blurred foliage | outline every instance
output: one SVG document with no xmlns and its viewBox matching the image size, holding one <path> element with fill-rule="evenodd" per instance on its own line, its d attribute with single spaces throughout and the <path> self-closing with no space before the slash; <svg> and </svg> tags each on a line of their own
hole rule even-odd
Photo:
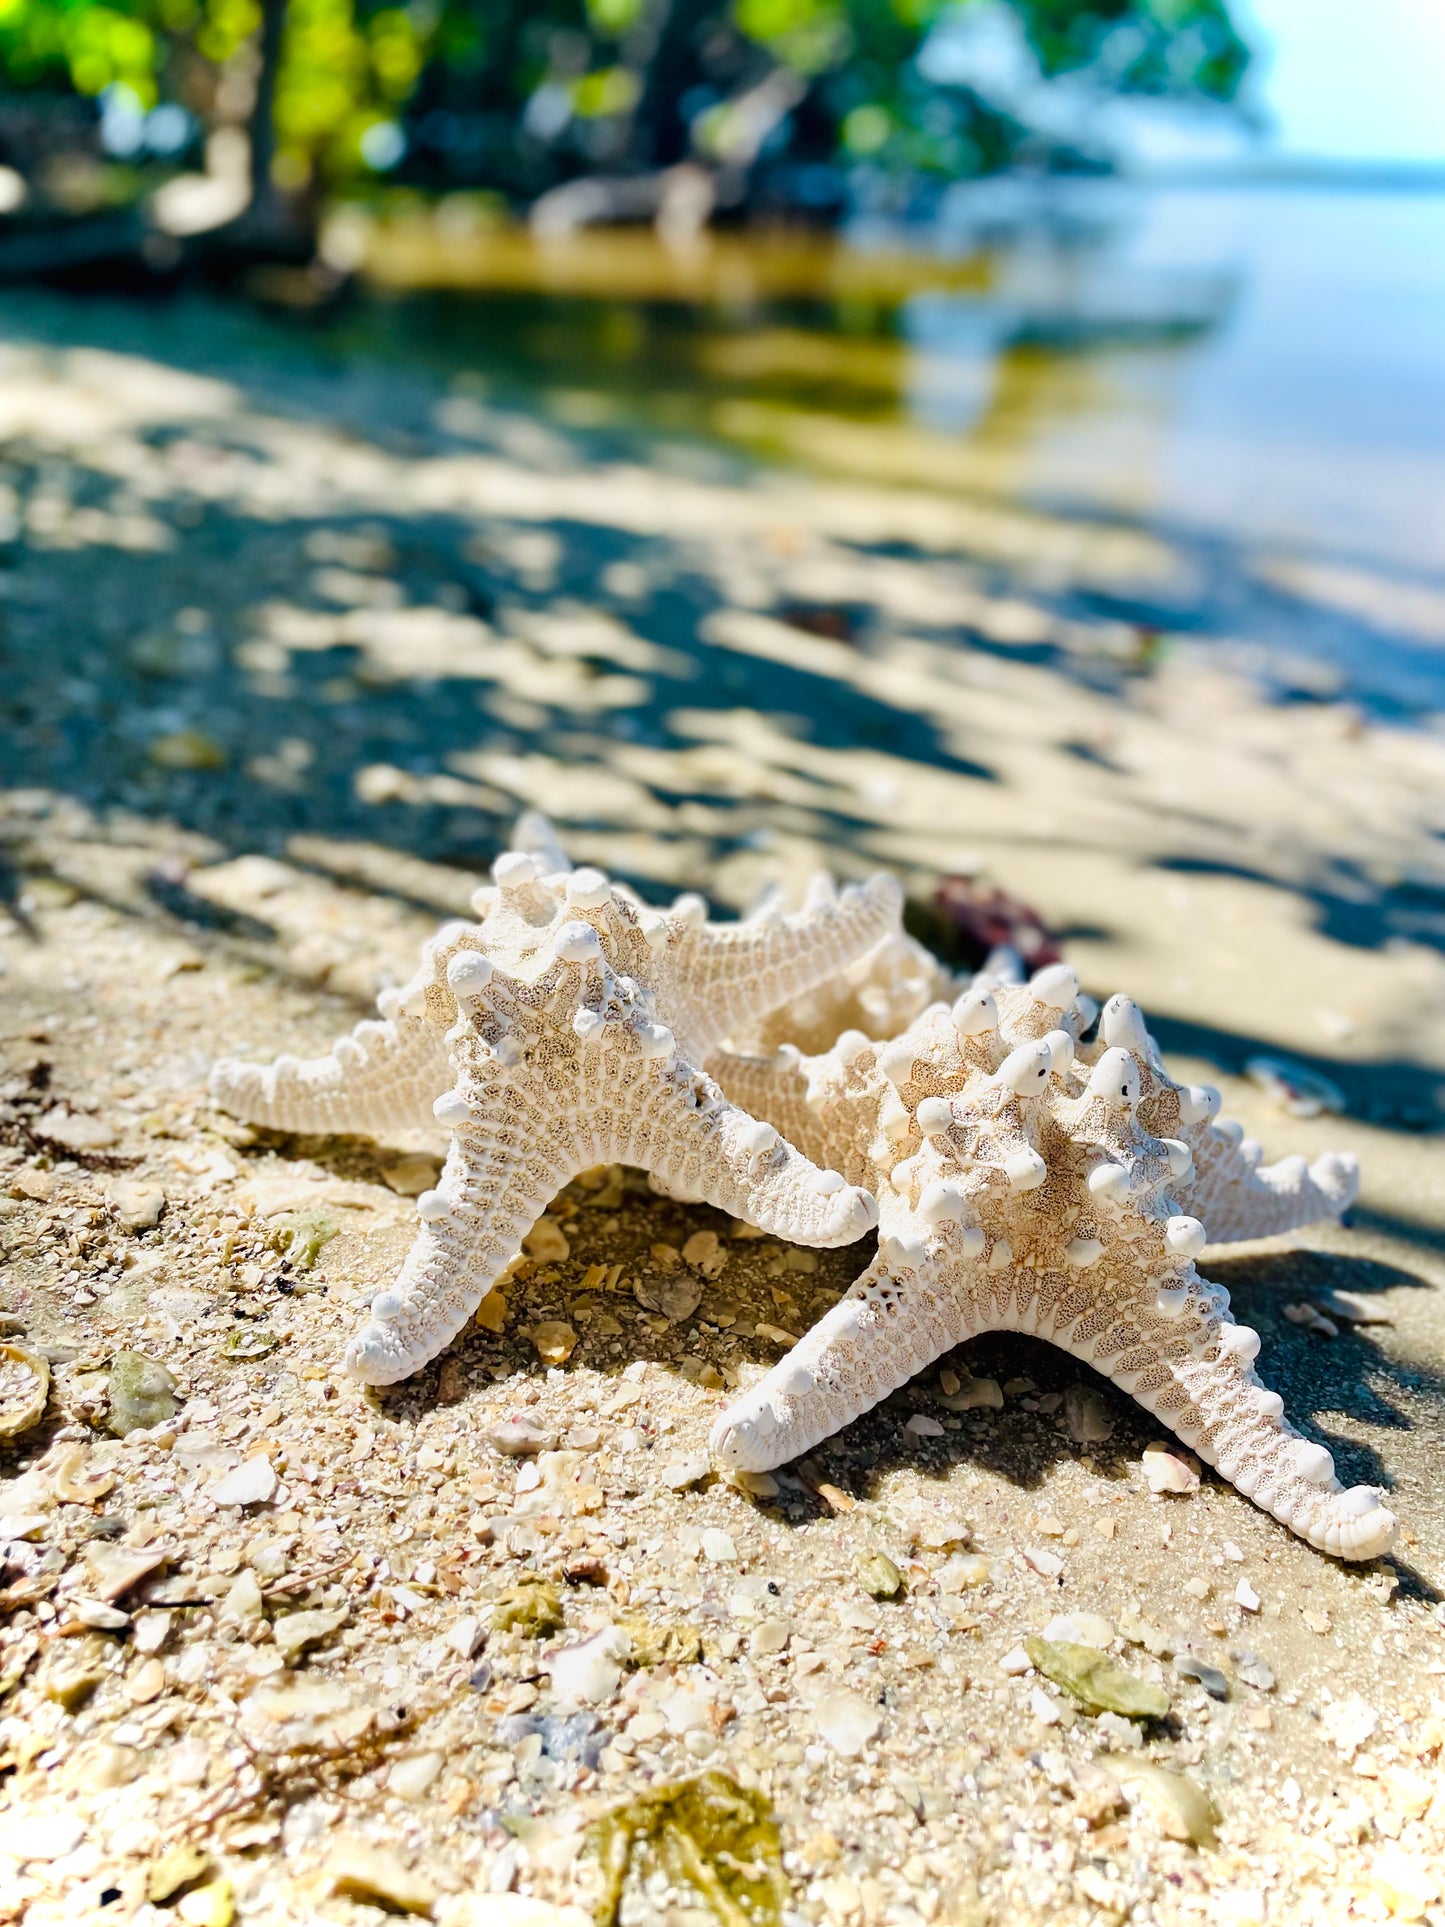
<svg viewBox="0 0 1445 1927">
<path fill-rule="evenodd" d="M 580 174 L 641 172 L 689 159 L 745 176 L 747 200 L 834 210 L 863 175 L 947 179 L 989 172 L 1023 155 L 1043 166 L 1092 165 L 1098 158 L 1040 136 L 1010 103 L 963 79 L 926 80 L 917 56 L 947 15 L 1007 14 L 1032 54 L 1040 80 L 1080 74 L 1109 92 L 1232 99 L 1249 58 L 1223 0 L 532 0 L 410 0 L 405 6 L 362 0 L 0 0 L 0 65 L 10 86 L 114 100 L 119 90 L 132 114 L 179 102 L 200 129 L 245 117 L 255 96 L 263 3 L 285 8 L 275 92 L 277 180 L 288 187 L 382 175 L 426 188 L 489 187 L 521 202 Z"/>
</svg>

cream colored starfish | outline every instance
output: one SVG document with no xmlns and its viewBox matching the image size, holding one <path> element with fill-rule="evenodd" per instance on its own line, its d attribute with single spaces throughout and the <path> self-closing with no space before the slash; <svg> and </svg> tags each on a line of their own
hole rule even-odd
<svg viewBox="0 0 1445 1927">
<path fill-rule="evenodd" d="M 418 1199 L 420 1231 L 396 1284 L 373 1300 L 370 1320 L 346 1351 L 347 1370 L 368 1383 L 389 1383 L 411 1374 L 453 1340 L 518 1250 L 521 1238 L 564 1184 L 587 1167 L 614 1160 L 655 1172 L 673 1195 L 704 1200 L 793 1241 L 818 1247 L 851 1243 L 877 1222 L 872 1194 L 820 1169 L 726 1098 L 702 1067 L 707 1054 L 756 1015 L 807 991 L 897 927 L 901 897 L 895 880 L 881 876 L 793 915 L 744 925 L 711 925 L 701 897 L 683 896 L 666 913 L 654 911 L 595 869 L 569 870 L 553 843 L 538 835 L 539 849 L 508 852 L 494 866 L 495 885 L 474 897 L 479 923 L 450 923 L 426 946 L 420 971 L 404 989 L 382 996 L 383 1022 L 363 1024 L 316 1062 L 217 1063 L 211 1089 L 224 1108 L 257 1122 L 294 1130 L 382 1132 L 399 1126 L 440 1123 L 452 1136 L 439 1186 Z"/>
<path fill-rule="evenodd" d="M 852 1032 L 817 1058 L 784 1047 L 770 1059 L 714 1058 L 711 1066 L 726 1090 L 815 1158 L 880 1198 L 879 1254 L 842 1301 L 716 1423 L 711 1448 L 725 1469 L 764 1471 L 797 1457 L 887 1396 L 944 1352 L 981 1332 L 1012 1329 L 1046 1338 L 1110 1377 L 1242 1491 L 1316 1546 L 1347 1559 L 1373 1558 L 1389 1543 L 1395 1523 L 1373 1487 L 1340 1488 L 1327 1450 L 1298 1436 L 1252 1368 L 1260 1339 L 1230 1316 L 1228 1294 L 1199 1275 L 1193 1259 L 1209 1239 L 1198 1212 L 1221 1207 L 1225 1239 L 1261 1235 L 1342 1211 L 1355 1195 L 1354 1161 L 1338 1156 L 1263 1168 L 1236 1128 L 1214 1125 L 1218 1093 L 1173 1084 L 1133 1002 L 1114 997 L 1101 1013 L 1099 1041 L 1082 1049 L 1078 1039 L 1094 1015 L 1067 966 L 1051 966 L 1022 988 L 976 986 L 950 1007 L 937 1004 L 886 1045 Z"/>
</svg>

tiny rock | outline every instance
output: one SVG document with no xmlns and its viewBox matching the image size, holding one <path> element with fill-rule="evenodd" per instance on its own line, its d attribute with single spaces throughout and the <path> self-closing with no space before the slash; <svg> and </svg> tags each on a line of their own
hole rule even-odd
<svg viewBox="0 0 1445 1927">
<path fill-rule="evenodd" d="M 1223 1702 L 1228 1699 L 1228 1683 L 1225 1675 L 1217 1668 L 1193 1654 L 1180 1654 L 1174 1660 L 1174 1671 L 1182 1678 L 1196 1681 L 1212 1699 Z"/>
<path fill-rule="evenodd" d="M 458 1620 L 449 1628 L 444 1636 L 448 1645 L 465 1659 L 473 1658 L 485 1639 L 485 1631 L 480 1620 L 472 1615 Z"/>
<path fill-rule="evenodd" d="M 662 1470 L 662 1483 L 670 1489 L 680 1491 L 702 1484 L 709 1476 L 710 1462 L 706 1456 L 701 1454 L 682 1460 L 674 1461 Z"/>
<path fill-rule="evenodd" d="M 277 1618 L 273 1625 L 273 1638 L 278 1649 L 289 1664 L 294 1662 L 307 1647 L 324 1639 L 344 1625 L 349 1617 L 349 1608 L 341 1607 L 334 1610 L 306 1610 Z"/>
<path fill-rule="evenodd" d="M 276 1474 L 268 1458 L 263 1454 L 257 1454 L 244 1460 L 209 1488 L 208 1496 L 219 1506 L 243 1506 L 268 1502 L 274 1495 L 278 1482 Z"/>
<path fill-rule="evenodd" d="M 1035 1686 L 1030 1693 L 1030 1708 L 1035 1718 L 1042 1724 L 1049 1726 L 1060 1724 L 1061 1714 L 1060 1704 L 1040 1687 Z"/>
<path fill-rule="evenodd" d="M 967 1379 L 958 1393 L 952 1396 L 940 1396 L 938 1402 L 951 1412 L 963 1412 L 976 1409 L 1002 1409 L 1004 1402 L 1004 1395 L 1001 1387 L 995 1379 L 987 1377 Z"/>
<path fill-rule="evenodd" d="M 1025 1563 L 1038 1574 L 1047 1578 L 1056 1578 L 1064 1571 L 1065 1561 L 1060 1555 L 1046 1548 L 1023 1548 L 1022 1555 Z"/>
<path fill-rule="evenodd" d="M 578 1342 L 577 1334 L 571 1325 L 561 1321 L 548 1320 L 538 1324 L 532 1332 L 532 1343 L 540 1358 L 547 1364 L 562 1364 L 570 1357 Z"/>
<path fill-rule="evenodd" d="M 431 1914 L 439 1891 L 423 1870 L 411 1871 L 393 1850 L 356 1839 L 345 1838 L 332 1844 L 326 1870 L 331 1892 L 340 1897 L 355 1899 L 399 1913 L 427 1916 Z"/>
<path fill-rule="evenodd" d="M 159 1696 L 165 1686 L 164 1666 L 158 1658 L 149 1658 L 142 1661 L 127 1677 L 124 1688 L 127 1698 L 135 1705 L 148 1704 Z"/>
<path fill-rule="evenodd" d="M 904 1432 L 918 1438 L 944 1436 L 944 1426 L 936 1419 L 923 1413 L 915 1413 L 905 1422 Z"/>
<path fill-rule="evenodd" d="M 903 1577 L 894 1561 L 884 1553 L 876 1551 L 865 1555 L 859 1560 L 857 1570 L 859 1582 L 865 1591 L 877 1599 L 894 1599 L 903 1589 Z"/>
<path fill-rule="evenodd" d="M 1093 1387 L 1076 1383 L 1065 1391 L 1063 1406 L 1066 1429 L 1070 1438 L 1077 1444 L 1086 1445 L 1105 1442 L 1113 1435 L 1114 1419 L 1107 1400 Z"/>
<path fill-rule="evenodd" d="M 529 1257 L 540 1263 L 557 1263 L 565 1261 L 570 1255 L 570 1245 L 561 1227 L 554 1218 L 543 1216 L 522 1239 L 523 1250 Z"/>
<path fill-rule="evenodd" d="M 98 1630 L 118 1630 L 130 1624 L 129 1614 L 100 1600 L 81 1596 L 72 1596 L 69 1602 L 70 1611 L 82 1625 Z"/>
<path fill-rule="evenodd" d="M 945 1594 L 959 1594 L 967 1590 L 990 1584 L 991 1570 L 987 1560 L 978 1554 L 963 1554 L 949 1558 L 935 1576 L 939 1591 Z"/>
<path fill-rule="evenodd" d="M 1199 1466 L 1191 1457 L 1163 1443 L 1154 1443 L 1145 1448 L 1141 1461 L 1147 1486 L 1152 1494 L 1190 1494 L 1198 1489 L 1200 1482 Z"/>
<path fill-rule="evenodd" d="M 680 1323 L 689 1318 L 701 1302 L 702 1290 L 698 1277 L 689 1274 L 674 1276 L 644 1276 L 634 1282 L 634 1297 L 643 1308 L 674 1323 Z"/>
<path fill-rule="evenodd" d="M 957 1518 L 929 1515 L 915 1523 L 912 1533 L 914 1543 L 919 1547 L 928 1550 L 947 1550 L 957 1547 L 965 1547 L 970 1544 L 972 1535 L 971 1526 L 965 1521 Z"/>
<path fill-rule="evenodd" d="M 502 1292 L 495 1287 L 481 1300 L 474 1317 L 475 1326 L 497 1335 L 505 1330 L 508 1311 L 507 1302 Z"/>
<path fill-rule="evenodd" d="M 1230 1656 L 1234 1663 L 1237 1677 L 1245 1684 L 1265 1692 L 1273 1690 L 1276 1682 L 1276 1677 L 1272 1668 L 1261 1656 L 1248 1649 L 1232 1650 Z"/>
<path fill-rule="evenodd" d="M 621 1680 L 622 1668 L 630 1653 L 630 1643 L 626 1634 L 617 1626 L 605 1628 L 588 1640 L 562 1650 L 553 1657 L 551 1675 L 553 1693 L 560 1709 L 567 1710 L 604 1704 L 615 1692 Z"/>
<path fill-rule="evenodd" d="M 728 1260 L 728 1252 L 721 1244 L 716 1231 L 702 1230 L 691 1235 L 683 1245 L 681 1254 L 685 1263 L 697 1271 L 705 1279 L 712 1280 L 720 1275 Z"/>
<path fill-rule="evenodd" d="M 388 1187 L 400 1196 L 415 1197 L 436 1186 L 439 1168 L 435 1159 L 422 1155 L 410 1155 L 396 1160 L 383 1167 L 382 1176 Z"/>
<path fill-rule="evenodd" d="M 110 1199 L 121 1229 L 134 1233 L 153 1228 L 159 1221 L 166 1204 L 165 1192 L 157 1187 L 141 1183 L 119 1182 L 111 1188 Z"/>
<path fill-rule="evenodd" d="M 1142 1760 L 1120 1758 L 1116 1769 L 1133 1801 L 1138 1796 L 1152 1813 L 1166 1836 L 1198 1846 L 1212 1845 L 1215 1837 L 1216 1818 L 1210 1797 L 1203 1787 L 1183 1773 L 1171 1771 Z"/>
<path fill-rule="evenodd" d="M 526 1420 L 506 1421 L 488 1430 L 484 1436 L 494 1450 L 506 1457 L 525 1457 L 557 1448 L 556 1433 L 537 1426 Z"/>
<path fill-rule="evenodd" d="M 402 1757 L 394 1762 L 388 1772 L 387 1783 L 388 1790 L 408 1802 L 415 1802 L 424 1798 L 439 1776 L 445 1764 L 445 1756 L 439 1752 L 429 1751 Z"/>
<path fill-rule="evenodd" d="M 736 1545 L 730 1534 L 720 1528 L 710 1527 L 701 1534 L 701 1548 L 705 1557 L 712 1563 L 736 1563 L 738 1556 Z"/>
<path fill-rule="evenodd" d="M 882 1726 L 882 1716 L 877 1706 L 853 1693 L 839 1690 L 827 1693 L 813 1707 L 813 1719 L 819 1738 L 844 1758 L 855 1758 L 878 1736 Z"/>
<path fill-rule="evenodd" d="M 788 1621 L 776 1616 L 759 1621 L 748 1639 L 749 1652 L 756 1657 L 766 1657 L 782 1652 L 788 1645 L 792 1630 Z"/>
<path fill-rule="evenodd" d="M 1234 1597 L 1237 1604 L 1244 1610 L 1250 1613 L 1258 1613 L 1261 1606 L 1260 1596 L 1247 1578 L 1241 1577 L 1235 1589 Z"/>
<path fill-rule="evenodd" d="M 227 1593 L 219 1611 L 220 1619 L 239 1624 L 254 1624 L 261 1619 L 263 1612 L 263 1601 L 261 1589 L 255 1573 L 248 1568 L 239 1573 Z"/>
<path fill-rule="evenodd" d="M 167 1548 L 161 1545 L 138 1548 L 92 1544 L 86 1547 L 84 1556 L 93 1578 L 93 1592 L 101 1601 L 112 1602 L 120 1598 L 141 1579 L 164 1563 L 168 1556 Z"/>
<path fill-rule="evenodd" d="M 1323 1709 L 1320 1722 L 1321 1730 L 1343 1756 L 1349 1758 L 1374 1735 L 1380 1716 L 1375 1708 L 1358 1695 L 1350 1695 L 1332 1702 Z"/>
</svg>

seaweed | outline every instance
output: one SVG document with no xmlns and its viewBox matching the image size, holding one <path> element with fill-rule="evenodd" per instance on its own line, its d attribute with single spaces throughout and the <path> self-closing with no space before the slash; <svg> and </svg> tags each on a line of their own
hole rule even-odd
<svg viewBox="0 0 1445 1927">
<path fill-rule="evenodd" d="M 626 1878 L 640 1848 L 650 1855 L 673 1883 L 693 1889 L 721 1927 L 779 1927 L 791 1892 L 783 1869 L 779 1830 L 768 1799 L 717 1770 L 690 1779 L 650 1790 L 620 1804 L 591 1824 L 587 1836 L 603 1872 L 603 1890 L 593 1913 L 598 1927 L 616 1927 Z"/>
</svg>

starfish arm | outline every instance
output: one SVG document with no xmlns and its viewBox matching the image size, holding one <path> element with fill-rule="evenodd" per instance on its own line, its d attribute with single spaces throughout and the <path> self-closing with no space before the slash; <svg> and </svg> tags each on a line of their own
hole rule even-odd
<svg viewBox="0 0 1445 1927">
<path fill-rule="evenodd" d="M 877 1223 L 873 1197 L 803 1159 L 772 1130 L 729 1103 L 711 1082 L 672 1053 L 650 1057 L 619 1052 L 581 1080 L 574 1060 L 557 1059 L 536 1074 L 490 1071 L 491 1084 L 464 1072 L 450 1099 L 458 1116 L 449 1157 L 437 1188 L 417 1201 L 422 1225 L 396 1284 L 373 1301 L 371 1319 L 347 1350 L 346 1370 L 368 1383 L 392 1383 L 416 1371 L 456 1338 L 519 1249 L 522 1238 L 562 1187 L 581 1170 L 603 1161 L 629 1162 L 655 1172 L 677 1193 L 708 1202 L 796 1242 L 823 1247 L 851 1243 Z"/>
<path fill-rule="evenodd" d="M 224 1109 L 251 1122 L 275 1129 L 322 1134 L 351 1133 L 382 1137 L 393 1130 L 435 1126 L 431 1104 L 450 1081 L 446 1049 L 440 1038 L 425 1024 L 400 1012 L 388 1019 L 361 1023 L 324 1057 L 304 1061 L 284 1056 L 267 1065 L 220 1059 L 211 1070 L 210 1093 Z"/>
<path fill-rule="evenodd" d="M 647 1166 L 675 1195 L 704 1201 L 793 1242 L 825 1249 L 852 1243 L 877 1225 L 877 1206 L 871 1193 L 801 1155 L 774 1127 L 729 1101 L 711 1080 L 679 1063 L 659 1074 L 655 1098 L 640 1115 L 630 1142 L 612 1155 Z"/>
<path fill-rule="evenodd" d="M 819 1108 L 808 1105 L 809 1077 L 805 1063 L 794 1049 L 785 1046 L 767 1056 L 719 1050 L 708 1057 L 706 1069 L 733 1103 L 774 1126 L 788 1142 L 824 1166 L 837 1169 L 849 1157 L 845 1133 L 829 1127 Z"/>
<path fill-rule="evenodd" d="M 372 1301 L 370 1318 L 346 1349 L 345 1369 L 354 1378 L 377 1386 L 396 1382 L 416 1372 L 457 1337 L 520 1249 L 521 1241 L 558 1192 L 584 1165 L 563 1140 L 531 1128 L 534 1120 L 514 1118 L 508 1125 L 481 1123 L 456 1133 L 437 1189 L 417 1200 L 421 1220 L 415 1240 L 395 1284 Z"/>
<path fill-rule="evenodd" d="M 845 1295 L 773 1368 L 719 1417 L 708 1441 L 717 1463 L 728 1471 L 766 1471 L 797 1458 L 882 1401 L 938 1357 L 974 1333 L 966 1296 L 949 1289 L 949 1259 L 940 1243 L 929 1249 L 910 1249 L 885 1236 L 875 1259 Z"/>
<path fill-rule="evenodd" d="M 1194 1155 L 1194 1175 L 1176 1190 L 1182 1209 L 1205 1222 L 1210 1244 L 1231 1243 L 1276 1235 L 1318 1222 L 1339 1219 L 1356 1199 L 1359 1182 L 1358 1162 L 1349 1153 L 1327 1152 L 1310 1163 L 1297 1154 L 1265 1166 L 1259 1160 L 1259 1146 L 1212 1125 L 1189 1133 L 1186 1139 Z"/>
<path fill-rule="evenodd" d="M 1125 996 L 1114 996 L 1102 1007 L 1098 1044 L 1089 1048 L 1091 1057 L 1109 1046 L 1127 1049 L 1136 1055 L 1141 1082 L 1140 1119 L 1157 1137 L 1184 1142 L 1192 1155 L 1194 1171 L 1174 1188 L 1182 1209 L 1206 1224 L 1210 1244 L 1229 1243 L 1281 1234 L 1316 1222 L 1339 1219 L 1353 1203 L 1359 1187 L 1358 1161 L 1348 1152 L 1326 1152 L 1311 1163 L 1296 1155 L 1265 1167 L 1259 1145 L 1246 1138 L 1239 1122 L 1218 1117 L 1220 1093 L 1210 1086 L 1181 1087 L 1170 1078 L 1137 1006 Z"/>
<path fill-rule="evenodd" d="M 1096 1354 L 1092 1361 L 1173 1430 L 1229 1483 L 1318 1549 L 1348 1561 L 1367 1561 L 1384 1553 L 1393 1539 L 1396 1521 L 1372 1486 L 1344 1489 L 1334 1475 L 1333 1460 L 1324 1448 L 1303 1438 L 1283 1420 L 1281 1399 L 1266 1388 L 1228 1345 L 1249 1329 L 1225 1322 L 1207 1356 L 1168 1360 L 1159 1349 L 1146 1359 L 1147 1343 L 1136 1343 L 1113 1365 Z"/>
<path fill-rule="evenodd" d="M 862 885 L 849 885 L 839 897 L 788 915 L 732 925 L 684 924 L 669 939 L 677 944 L 673 969 L 687 985 L 694 1023 L 689 1038 L 705 1051 L 779 1006 L 823 984 L 853 960 L 898 929 L 902 897 L 897 880 L 881 873 Z M 663 921 L 670 934 L 681 920 L 675 912 Z"/>
</svg>

